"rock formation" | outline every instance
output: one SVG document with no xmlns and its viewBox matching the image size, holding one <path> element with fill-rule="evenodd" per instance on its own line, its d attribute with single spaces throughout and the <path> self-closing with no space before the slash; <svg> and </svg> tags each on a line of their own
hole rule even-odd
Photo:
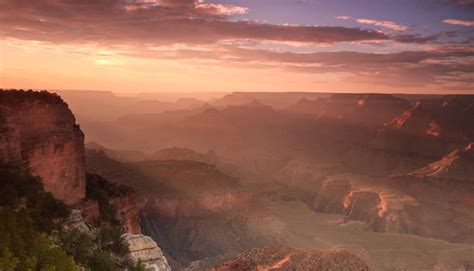
<svg viewBox="0 0 474 271">
<path fill-rule="evenodd" d="M 375 139 L 369 144 L 372 148 L 384 151 L 388 155 L 395 156 L 399 155 L 398 163 L 403 163 L 403 161 L 412 161 L 425 163 L 431 161 L 438 160 L 447 153 L 460 145 L 474 141 L 474 95 L 454 95 L 432 100 L 424 100 L 417 102 L 415 106 L 396 117 L 391 121 L 387 122 L 384 127 L 379 130 Z"/>
<path fill-rule="evenodd" d="M 458 180 L 459 181 L 474 182 L 474 143 L 469 143 L 456 149 L 445 156 L 441 159 L 430 164 L 425 167 L 416 170 L 409 174 L 410 175 L 422 178 L 425 177 L 430 178 L 441 178 Z"/>
<path fill-rule="evenodd" d="M 20 91 L 8 91 L 0 90 L 0 160 L 16 165 L 25 171 L 29 171 L 34 175 L 40 176 L 43 180 L 45 189 L 50 192 L 57 198 L 62 200 L 68 204 L 77 204 L 85 197 L 85 167 L 84 136 L 76 122 L 74 116 L 64 101 L 57 95 L 46 92 Z"/>
<path fill-rule="evenodd" d="M 86 196 L 86 176 L 84 136 L 67 104 L 57 95 L 44 91 L 38 92 L 32 91 L 0 90 L 0 161 L 11 164 L 40 177 L 43 182 L 46 191 L 50 192 L 57 198 L 70 205 L 76 205 L 84 208 L 84 216 L 93 220 L 99 218 L 97 202 L 91 201 L 83 202 Z M 97 187 L 97 182 L 95 188 L 110 189 L 106 192 L 111 195 L 109 203 L 116 212 L 119 219 L 127 232 L 136 233 L 140 232 L 138 221 L 139 213 L 139 196 L 137 192 L 126 188 L 111 184 L 106 187 Z"/>
<path fill-rule="evenodd" d="M 129 245 L 130 255 L 131 259 L 135 264 L 140 261 L 144 264 L 146 270 L 153 271 L 171 271 L 171 269 L 166 258 L 164 256 L 161 250 L 153 239 L 147 236 L 140 234 L 124 234 L 122 237 L 127 243 Z"/>
<path fill-rule="evenodd" d="M 366 222 L 371 228 L 377 231 L 382 232 L 413 233 L 413 224 L 409 215 L 406 209 L 413 208 L 421 204 L 416 199 L 386 185 L 377 184 L 375 180 L 365 176 L 348 175 L 331 176 L 327 177 L 317 194 L 313 203 L 313 208 L 318 211 L 343 214 L 353 219 Z"/>
<path fill-rule="evenodd" d="M 92 221 L 98 222 L 102 217 L 113 216 L 120 222 L 125 232 L 129 233 L 138 234 L 141 232 L 139 223 L 140 207 L 140 197 L 138 191 L 130 187 L 110 182 L 98 175 L 92 174 L 87 174 L 87 178 L 86 193 L 88 201 L 84 203 L 83 210 L 84 215 Z M 112 212 L 112 214 L 105 214 L 102 212 Z M 107 204 L 107 206 L 102 205 Z"/>
</svg>

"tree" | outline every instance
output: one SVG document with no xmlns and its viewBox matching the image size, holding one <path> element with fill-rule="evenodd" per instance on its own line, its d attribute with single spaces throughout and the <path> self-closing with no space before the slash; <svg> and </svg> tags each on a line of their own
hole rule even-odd
<svg viewBox="0 0 474 271">
<path fill-rule="evenodd" d="M 91 271 L 112 271 L 116 270 L 116 266 L 115 262 L 111 256 L 107 253 L 99 250 L 100 251 L 95 251 L 89 260 L 88 265 L 91 269 Z"/>
<path fill-rule="evenodd" d="M 12 271 L 16 270 L 16 268 L 20 261 L 8 248 L 4 248 L 1 253 L 0 256 L 0 270 L 5 271 Z"/>
<path fill-rule="evenodd" d="M 129 253 L 129 248 L 127 243 L 121 238 L 122 232 L 120 228 L 118 227 L 103 227 L 100 232 L 99 238 L 100 238 L 102 246 L 103 249 L 111 252 L 119 256 L 124 256 Z"/>
<path fill-rule="evenodd" d="M 73 256 L 76 261 L 86 266 L 89 260 L 92 255 L 94 250 L 94 244 L 92 239 L 86 234 L 74 229 L 66 231 L 60 231 L 59 238 L 64 249 L 69 255 Z"/>
</svg>

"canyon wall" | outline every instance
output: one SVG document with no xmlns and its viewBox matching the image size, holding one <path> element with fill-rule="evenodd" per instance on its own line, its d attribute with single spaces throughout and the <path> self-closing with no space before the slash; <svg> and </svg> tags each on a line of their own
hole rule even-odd
<svg viewBox="0 0 474 271">
<path fill-rule="evenodd" d="M 107 220 L 113 217 L 120 222 L 125 233 L 138 234 L 141 232 L 139 223 L 140 207 L 140 196 L 137 190 L 127 186 L 111 182 L 99 175 L 95 174 L 87 174 L 86 177 L 87 181 L 86 186 L 86 200 L 82 205 L 82 211 L 84 216 L 91 222 L 98 223 L 102 220 Z"/>
<path fill-rule="evenodd" d="M 23 171 L 28 171 L 33 175 L 41 177 L 46 191 L 51 192 L 53 196 L 63 201 L 67 204 L 82 207 L 84 216 L 92 221 L 100 219 L 97 201 L 84 201 L 86 197 L 86 174 L 84 136 L 67 104 L 58 95 L 43 91 L 39 92 L 33 91 L 0 90 L 0 161 L 18 167 Z M 111 191 L 102 191 L 109 194 L 109 204 L 114 209 L 125 231 L 131 233 L 140 233 L 140 227 L 138 221 L 140 207 L 139 202 L 139 193 L 135 190 L 110 184 L 107 188 Z M 97 187 L 97 190 L 104 189 L 104 187 Z M 118 191 L 112 191 L 114 187 Z"/>
<path fill-rule="evenodd" d="M 66 203 L 73 205 L 78 203 L 85 197 L 85 164 L 84 135 L 75 121 L 74 116 L 64 101 L 57 95 L 46 92 L 20 91 L 2 91 L 0 93 L 0 161 L 9 163 L 42 178 L 46 191 L 50 192 L 57 198 L 62 200 Z"/>
<path fill-rule="evenodd" d="M 131 193 L 129 193 L 125 196 L 113 198 L 110 201 L 112 208 L 116 211 L 118 219 L 122 225 L 125 232 L 130 233 L 135 233 L 137 234 L 141 232 L 139 223 L 140 207 L 140 197 L 138 191 L 134 191 Z"/>
</svg>

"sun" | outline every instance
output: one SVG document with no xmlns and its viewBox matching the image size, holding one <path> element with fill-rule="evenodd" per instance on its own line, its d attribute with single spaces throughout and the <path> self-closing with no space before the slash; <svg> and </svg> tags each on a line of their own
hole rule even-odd
<svg viewBox="0 0 474 271">
<path fill-rule="evenodd" d="M 100 57 L 95 58 L 95 64 L 100 65 L 110 65 L 110 63 L 111 63 L 109 58 L 105 56 L 98 56 Z"/>
</svg>

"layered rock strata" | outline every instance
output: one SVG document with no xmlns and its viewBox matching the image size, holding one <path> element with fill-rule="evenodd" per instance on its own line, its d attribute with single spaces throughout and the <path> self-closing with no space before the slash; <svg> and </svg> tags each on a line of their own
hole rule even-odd
<svg viewBox="0 0 474 271">
<path fill-rule="evenodd" d="M 42 178 L 46 191 L 50 192 L 57 198 L 62 200 L 66 203 L 72 205 L 79 203 L 85 197 L 85 162 L 84 135 L 75 121 L 74 116 L 64 101 L 57 95 L 46 92 L 0 90 L 0 160 L 17 166 L 22 169 Z"/>
</svg>

